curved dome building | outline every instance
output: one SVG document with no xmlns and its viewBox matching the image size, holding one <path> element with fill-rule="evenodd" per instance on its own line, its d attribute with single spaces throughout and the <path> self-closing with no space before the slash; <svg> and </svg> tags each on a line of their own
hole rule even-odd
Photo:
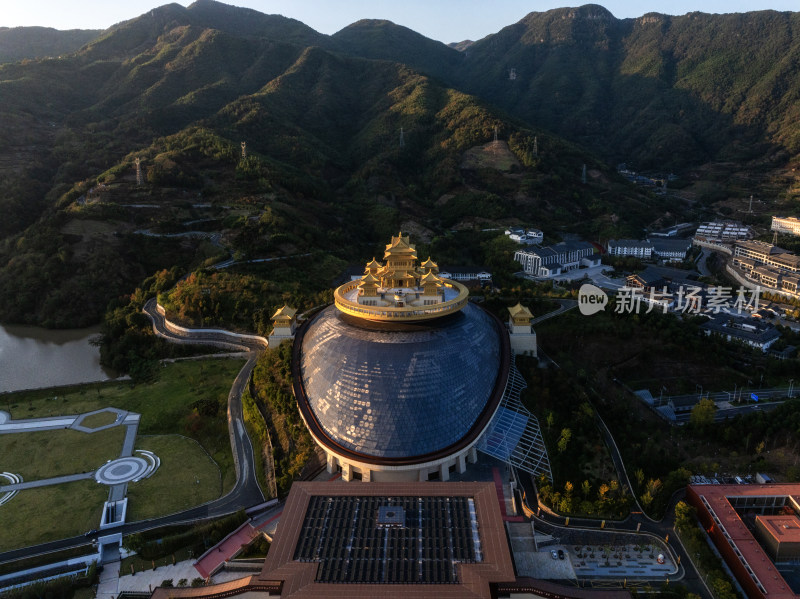
<svg viewBox="0 0 800 599">
<path fill-rule="evenodd" d="M 475 445 L 499 406 L 508 377 L 510 362 L 509 336 L 500 320 L 467 300 L 467 291 L 460 284 L 438 277 L 438 266 L 429 259 L 417 267 L 416 251 L 401 234 L 387 246 L 384 265 L 374 260 L 367 265 L 364 276 L 335 290 L 335 304 L 324 309 L 298 330 L 294 346 L 293 373 L 295 394 L 302 415 L 315 441 L 326 451 L 329 472 L 341 469 L 343 478 L 380 481 L 446 479 L 452 471 L 464 472 L 467 460 L 475 460 Z"/>
</svg>

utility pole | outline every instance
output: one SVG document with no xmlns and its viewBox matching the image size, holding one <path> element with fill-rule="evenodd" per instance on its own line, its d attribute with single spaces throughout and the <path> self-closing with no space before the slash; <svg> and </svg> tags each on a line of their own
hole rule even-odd
<svg viewBox="0 0 800 599">
<path fill-rule="evenodd" d="M 241 159 L 244 161 L 247 157 L 246 142 L 242 140 L 241 145 Z"/>
</svg>

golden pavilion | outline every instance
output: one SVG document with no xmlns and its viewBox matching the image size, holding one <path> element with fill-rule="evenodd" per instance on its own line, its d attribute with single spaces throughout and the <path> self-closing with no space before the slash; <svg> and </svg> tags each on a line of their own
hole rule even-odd
<svg viewBox="0 0 800 599">
<path fill-rule="evenodd" d="M 334 291 L 335 305 L 344 313 L 361 318 L 377 321 L 412 321 L 432 319 L 454 313 L 462 309 L 467 304 L 468 290 L 461 283 L 439 277 L 439 267 L 430 257 L 420 264 L 415 246 L 409 242 L 409 237 L 400 233 L 386 246 L 382 263 L 373 258 L 365 267 L 364 275 L 360 279 L 344 284 Z"/>
</svg>

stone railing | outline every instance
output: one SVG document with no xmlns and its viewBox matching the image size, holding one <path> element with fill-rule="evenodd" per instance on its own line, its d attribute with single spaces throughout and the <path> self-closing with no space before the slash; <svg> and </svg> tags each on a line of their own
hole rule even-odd
<svg viewBox="0 0 800 599">
<path fill-rule="evenodd" d="M 166 312 L 163 306 L 156 304 L 156 310 L 164 317 L 164 325 L 167 330 L 176 335 L 192 338 L 213 339 L 225 343 L 233 342 L 233 346 L 238 341 L 252 345 L 259 345 L 266 349 L 269 345 L 267 338 L 260 336 L 248 334 L 235 333 L 222 329 L 192 329 L 180 326 L 168 320 L 166 316 Z M 240 345 L 240 347 L 245 350 L 251 349 L 246 345 Z"/>
<path fill-rule="evenodd" d="M 700 247 L 706 248 L 711 250 L 725 253 L 728 255 L 732 255 L 733 251 L 731 247 L 720 242 L 709 241 L 707 240 L 693 239 L 693 245 Z"/>
<path fill-rule="evenodd" d="M 334 302 L 338 309 L 347 314 L 354 316 L 371 320 L 392 321 L 416 321 L 436 318 L 457 312 L 467 304 L 469 292 L 466 287 L 458 282 L 447 280 L 444 284 L 449 288 L 458 291 L 457 297 L 448 301 L 426 306 L 407 306 L 403 307 L 381 306 L 372 306 L 360 304 L 346 298 L 345 295 L 353 291 L 361 281 L 356 280 L 338 287 L 334 292 Z"/>
</svg>

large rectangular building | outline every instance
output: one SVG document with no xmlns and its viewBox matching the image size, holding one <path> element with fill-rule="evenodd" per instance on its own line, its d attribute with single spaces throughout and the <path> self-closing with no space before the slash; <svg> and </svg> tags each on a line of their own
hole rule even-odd
<svg viewBox="0 0 800 599">
<path fill-rule="evenodd" d="M 772 219 L 771 230 L 780 233 L 788 234 L 796 236 L 800 236 L 800 219 L 793 217 L 783 217 L 773 216 Z"/>
<path fill-rule="evenodd" d="M 642 241 L 628 239 L 612 240 L 608 240 L 607 247 L 608 254 L 614 256 L 631 256 L 644 259 L 650 259 L 653 251 L 653 246 L 648 240 Z"/>
<path fill-rule="evenodd" d="M 783 577 L 775 565 L 770 543 L 761 544 L 742 518 L 742 514 L 755 513 L 756 517 L 780 515 L 787 512 L 796 518 L 800 510 L 800 484 L 766 484 L 762 485 L 688 485 L 686 493 L 687 500 L 696 508 L 699 520 L 750 599 L 798 599 L 798 595 Z"/>
<path fill-rule="evenodd" d="M 570 242 L 562 242 L 551 246 L 521 250 L 515 253 L 514 259 L 521 264 L 525 273 L 538 277 L 552 277 L 578 268 L 582 266 L 596 266 L 600 264 L 600 258 L 595 253 L 595 248 L 593 244 L 583 241 L 572 241 Z"/>
<path fill-rule="evenodd" d="M 749 227 L 736 222 L 716 222 L 702 223 L 696 231 L 695 238 L 703 240 L 723 242 L 752 239 L 754 235 L 753 230 Z"/>
<path fill-rule="evenodd" d="M 795 514 L 790 515 L 782 514 L 780 515 L 757 515 L 756 520 L 756 530 L 764 544 L 770 549 L 772 559 L 778 562 L 790 561 L 800 559 L 800 518 Z"/>
<path fill-rule="evenodd" d="M 755 241 L 742 241 L 735 244 L 732 260 L 733 266 L 743 272 L 745 276 L 759 283 L 765 287 L 796 295 L 800 284 L 800 257 L 782 248 L 765 242 Z"/>
</svg>

